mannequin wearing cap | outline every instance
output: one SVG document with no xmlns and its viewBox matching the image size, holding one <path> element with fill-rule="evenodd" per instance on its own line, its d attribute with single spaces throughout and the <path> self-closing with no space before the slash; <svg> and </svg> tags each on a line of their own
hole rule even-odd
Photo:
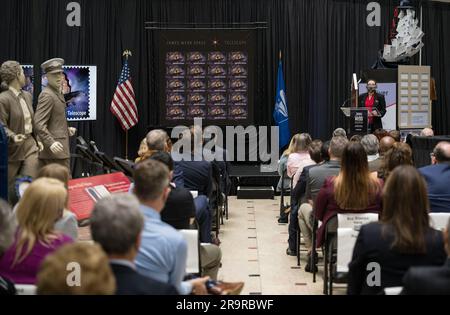
<svg viewBox="0 0 450 315">
<path fill-rule="evenodd" d="M 76 129 L 68 126 L 66 115 L 66 103 L 63 95 L 61 91 L 61 87 L 63 76 L 62 64 L 64 64 L 64 60 L 60 58 L 54 58 L 44 62 L 41 67 L 48 80 L 48 85 L 40 93 L 36 110 L 35 123 L 38 134 L 44 145 L 44 149 L 39 154 L 39 159 L 42 166 L 52 163 L 58 163 L 70 169 L 70 159 L 69 136 L 73 136 L 76 132 Z"/>
<path fill-rule="evenodd" d="M 369 111 L 369 130 L 372 134 L 376 130 L 382 128 L 382 122 L 381 118 L 385 115 L 386 111 L 386 104 L 384 96 L 376 92 L 377 85 L 376 81 L 371 79 L 367 83 L 367 93 L 362 94 L 359 98 L 359 108 L 367 108 Z"/>
<path fill-rule="evenodd" d="M 22 90 L 26 83 L 25 77 L 21 65 L 16 61 L 5 61 L 0 68 L 0 75 L 4 92 L 0 93 L 0 123 L 4 124 L 8 139 L 8 181 L 9 199 L 12 204 L 16 200 L 14 185 L 17 176 L 28 176 L 33 177 L 36 175 L 38 167 L 38 144 L 34 126 L 34 113 L 32 105 L 32 97 L 30 93 Z"/>
</svg>

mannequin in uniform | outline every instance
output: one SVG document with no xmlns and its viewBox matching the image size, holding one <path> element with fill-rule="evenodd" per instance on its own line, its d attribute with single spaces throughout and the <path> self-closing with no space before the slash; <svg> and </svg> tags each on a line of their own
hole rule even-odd
<svg viewBox="0 0 450 315">
<path fill-rule="evenodd" d="M 21 90 L 26 85 L 26 81 L 22 67 L 17 61 L 5 61 L 0 68 L 0 75 L 2 83 L 1 90 L 5 90 L 0 95 L 0 123 L 4 125 L 8 139 L 8 184 L 9 198 L 10 202 L 14 202 L 15 198 L 15 189 L 14 184 L 17 176 L 28 176 L 33 177 L 37 174 L 38 168 L 38 155 L 39 147 L 35 133 L 34 120 L 34 113 L 32 105 L 32 97 L 30 93 Z"/>
<path fill-rule="evenodd" d="M 39 136 L 45 148 L 39 153 L 39 159 L 42 165 L 46 165 L 52 163 L 56 163 L 65 166 L 70 170 L 70 160 L 69 137 L 76 133 L 76 129 L 72 127 L 68 127 L 66 116 L 66 103 L 62 91 L 63 69 L 64 60 L 60 58 L 55 58 L 44 62 L 41 67 L 48 80 L 48 85 L 42 91 L 39 96 L 38 103 L 36 110 L 35 121 L 36 128 Z"/>
</svg>

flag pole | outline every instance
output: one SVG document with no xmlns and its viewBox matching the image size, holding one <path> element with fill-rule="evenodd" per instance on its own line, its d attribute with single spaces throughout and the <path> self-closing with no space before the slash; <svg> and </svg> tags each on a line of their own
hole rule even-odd
<svg viewBox="0 0 450 315">
<path fill-rule="evenodd" d="M 128 128 L 125 132 L 125 160 L 128 160 Z M 128 60 L 129 56 L 133 55 L 132 54 L 130 50 L 126 50 L 123 52 L 123 56 L 124 56 L 126 60 Z"/>
</svg>

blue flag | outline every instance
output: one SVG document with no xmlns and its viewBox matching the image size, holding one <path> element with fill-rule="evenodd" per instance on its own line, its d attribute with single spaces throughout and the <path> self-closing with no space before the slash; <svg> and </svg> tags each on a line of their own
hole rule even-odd
<svg viewBox="0 0 450 315">
<path fill-rule="evenodd" d="M 290 139 L 290 134 L 288 118 L 288 112 L 286 96 L 285 91 L 285 84 L 283 76 L 282 64 L 281 59 L 279 62 L 277 80 L 277 87 L 275 105 L 273 116 L 276 123 L 279 127 L 279 148 L 283 147 L 289 143 Z"/>
</svg>

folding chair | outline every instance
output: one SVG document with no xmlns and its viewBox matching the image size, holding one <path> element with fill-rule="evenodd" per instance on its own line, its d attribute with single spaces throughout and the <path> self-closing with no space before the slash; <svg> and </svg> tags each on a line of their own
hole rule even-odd
<svg viewBox="0 0 450 315">
<path fill-rule="evenodd" d="M 323 270 L 327 272 L 324 278 L 324 294 L 331 295 L 333 294 L 333 283 L 346 283 L 347 281 L 346 277 L 348 272 L 348 264 L 351 259 L 351 255 L 361 223 L 364 224 L 378 220 L 378 214 L 372 213 L 340 213 L 335 217 L 331 218 L 328 222 L 326 227 L 325 250 L 326 263 Z M 337 274 L 342 275 L 339 282 L 334 281 Z M 338 243 L 340 242 L 345 242 L 340 245 Z M 338 249 L 341 251 L 339 255 Z"/>
<path fill-rule="evenodd" d="M 17 295 L 36 295 L 36 292 L 37 288 L 35 285 L 25 284 L 15 284 L 15 288 L 17 293 Z"/>
<path fill-rule="evenodd" d="M 286 178 L 287 174 L 286 171 L 287 170 L 283 171 L 281 178 L 282 186 L 281 184 L 280 197 L 280 218 L 284 217 L 286 215 L 285 213 L 285 209 L 289 207 L 289 205 L 286 206 L 285 203 L 285 196 L 288 192 L 290 195 L 290 191 L 292 191 L 292 179 L 291 177 L 290 188 L 287 192 L 284 187 L 284 182 Z"/>
<path fill-rule="evenodd" d="M 324 284 L 323 293 L 326 295 L 332 295 L 333 271 L 333 265 L 335 258 L 335 251 L 337 248 L 336 242 L 338 221 L 337 220 L 337 216 L 332 217 L 334 218 L 330 218 L 326 225 L 325 229 L 324 252 Z"/>
<path fill-rule="evenodd" d="M 312 212 L 313 219 L 313 223 L 312 242 L 312 249 L 310 259 L 310 266 L 312 267 L 313 279 L 313 283 L 317 282 L 316 281 L 316 265 L 315 256 L 317 255 L 316 242 L 316 237 L 318 226 L 318 221 L 315 217 L 314 212 L 314 208 Z"/>
<path fill-rule="evenodd" d="M 178 230 L 183 236 L 187 243 L 188 248 L 187 253 L 186 270 L 186 274 L 201 276 L 202 274 L 201 262 L 200 253 L 200 247 L 199 234 L 198 230 L 190 229 L 181 229 L 183 230 Z"/>
<path fill-rule="evenodd" d="M 443 230 L 446 228 L 450 218 L 450 213 L 438 213 L 434 212 L 436 213 L 429 213 L 430 221 L 430 226 L 437 230 Z"/>
</svg>

